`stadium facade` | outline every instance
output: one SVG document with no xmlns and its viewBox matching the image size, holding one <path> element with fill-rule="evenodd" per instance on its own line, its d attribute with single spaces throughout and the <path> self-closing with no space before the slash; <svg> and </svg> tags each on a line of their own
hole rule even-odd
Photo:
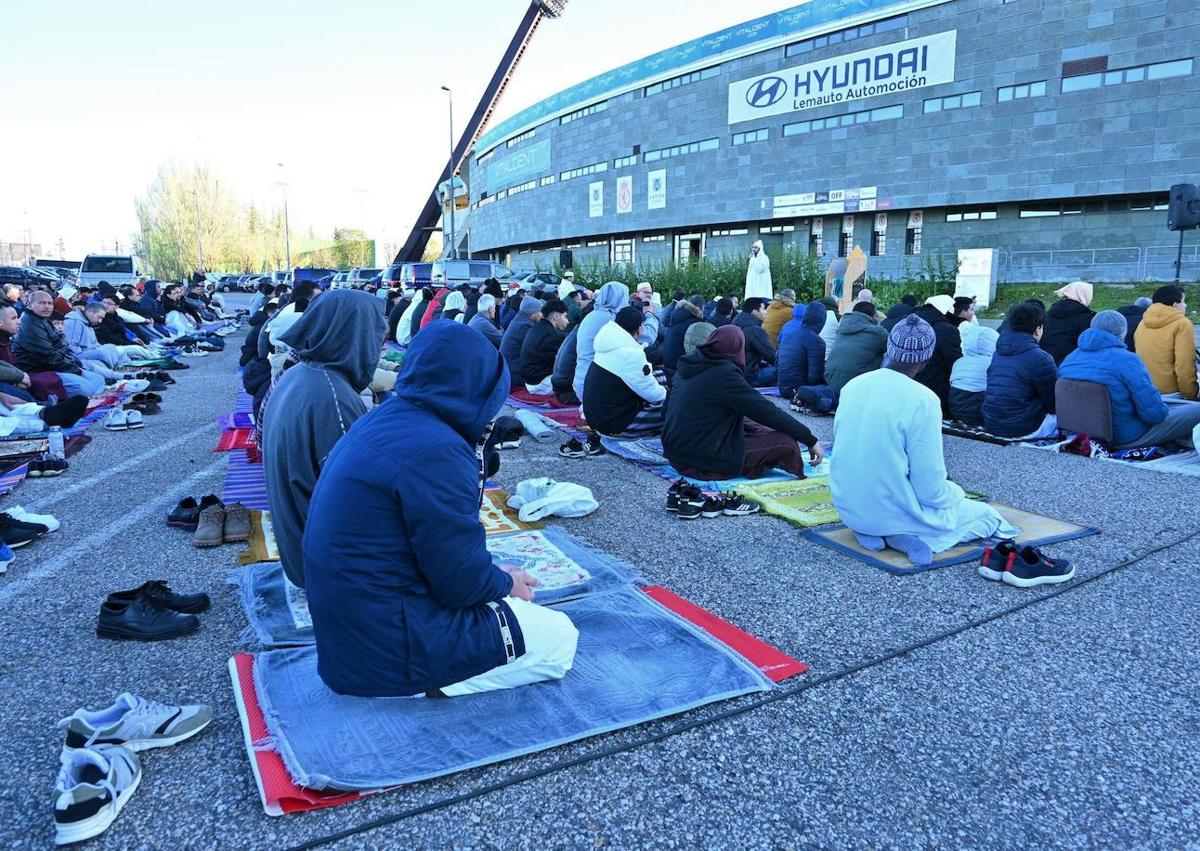
<svg viewBox="0 0 1200 851">
<path fill-rule="evenodd" d="M 755 238 L 773 246 L 793 244 L 830 257 L 859 244 L 869 254 L 871 275 L 896 276 L 938 254 L 952 257 L 962 248 L 998 248 L 1001 281 L 1132 280 L 1172 277 L 1178 237 L 1166 229 L 1166 192 L 1174 182 L 1200 182 L 1200 59 L 1200 6 L 1189 0 L 815 0 L 673 48 L 582 83 L 523 111 L 482 136 L 468 161 L 470 253 L 522 269 L 549 268 L 570 247 L 577 263 L 638 262 L 744 253 Z M 1200 279 L 1200 251 L 1193 236 L 1185 254 L 1185 278 Z"/>
</svg>

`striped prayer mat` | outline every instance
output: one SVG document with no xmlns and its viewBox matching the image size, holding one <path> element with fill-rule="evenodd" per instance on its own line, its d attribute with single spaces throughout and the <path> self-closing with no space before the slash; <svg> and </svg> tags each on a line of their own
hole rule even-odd
<svg viewBox="0 0 1200 851">
<path fill-rule="evenodd" d="M 229 454 L 229 464 L 221 499 L 226 503 L 240 502 L 248 508 L 262 510 L 269 510 L 265 477 L 265 469 L 262 464 L 251 464 L 247 458 L 245 451 L 234 451 Z"/>
</svg>

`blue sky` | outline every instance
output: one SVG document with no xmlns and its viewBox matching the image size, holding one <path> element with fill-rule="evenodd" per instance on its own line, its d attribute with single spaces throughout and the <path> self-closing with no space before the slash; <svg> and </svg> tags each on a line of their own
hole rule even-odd
<svg viewBox="0 0 1200 851">
<path fill-rule="evenodd" d="M 427 4 L 404 0 L 291 0 L 209 0 L 203 4 L 138 0 L 7 0 L 0 63 L 0 103 L 5 113 L 0 152 L 6 175 L 0 207 L 0 240 L 22 239 L 28 226 L 35 241 L 51 246 L 62 239 L 71 258 L 127 242 L 136 225 L 134 203 L 166 160 L 204 160 L 244 198 L 266 206 L 279 203 L 280 162 L 285 162 L 293 226 L 313 226 L 322 234 L 337 226 L 358 226 L 359 219 L 380 243 L 401 241 L 443 163 L 448 146 L 444 84 L 453 87 L 458 128 L 478 98 L 526 7 L 526 0 L 469 0 Z M 641 56 L 723 27 L 796 4 L 797 0 L 571 0 L 563 17 L 540 29 L 497 114 L 497 121 L 562 88 Z"/>
</svg>

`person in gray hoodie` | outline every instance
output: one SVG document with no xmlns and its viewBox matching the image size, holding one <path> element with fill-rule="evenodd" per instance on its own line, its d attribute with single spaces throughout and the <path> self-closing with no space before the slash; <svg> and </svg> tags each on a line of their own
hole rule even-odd
<svg viewBox="0 0 1200 851">
<path fill-rule="evenodd" d="M 582 400 L 587 373 L 595 357 L 594 343 L 596 335 L 605 324 L 613 321 L 617 312 L 629 304 L 630 296 L 628 286 L 622 282 L 611 281 L 604 284 L 596 294 L 594 310 L 580 323 L 576 343 L 576 364 L 573 382 L 573 389 L 577 397 Z"/>
<path fill-rule="evenodd" d="M 321 469 L 335 444 L 367 410 L 361 394 L 372 382 L 387 326 L 382 301 L 362 291 L 333 289 L 315 301 L 280 338 L 300 361 L 283 373 L 267 399 L 262 415 L 262 451 L 272 523 L 282 566 L 288 578 L 299 587 L 305 587 L 301 546 L 310 501 Z"/>
<path fill-rule="evenodd" d="M 525 386 L 525 377 L 523 373 L 521 353 L 525 339 L 531 330 L 541 321 L 543 302 L 532 296 L 525 295 L 521 301 L 517 316 L 512 320 L 503 334 L 500 346 L 500 352 L 508 366 L 513 388 L 520 388 Z"/>
</svg>

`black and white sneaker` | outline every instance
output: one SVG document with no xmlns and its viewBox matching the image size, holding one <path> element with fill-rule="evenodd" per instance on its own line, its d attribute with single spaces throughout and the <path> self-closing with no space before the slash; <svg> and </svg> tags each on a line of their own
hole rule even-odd
<svg viewBox="0 0 1200 851">
<path fill-rule="evenodd" d="M 586 453 L 589 457 L 602 455 L 608 453 L 602 444 L 600 434 L 592 433 L 589 437 L 585 449 Z"/>
<path fill-rule="evenodd" d="M 23 547 L 47 534 L 49 530 L 47 526 L 40 524 L 21 521 L 6 513 L 0 513 L 0 538 L 9 548 L 14 549 Z"/>
<path fill-rule="evenodd" d="M 1057 584 L 1066 582 L 1073 578 L 1075 571 L 1068 560 L 1060 559 L 1052 559 L 1045 556 L 1034 547 L 1026 546 L 1021 548 L 1008 571 L 1003 574 L 1002 581 L 1016 587 L 1027 588 L 1045 584 Z"/>
<path fill-rule="evenodd" d="M 668 512 L 675 513 L 679 512 L 682 505 L 686 504 L 693 491 L 698 496 L 699 490 L 685 480 L 681 479 L 673 483 L 667 493 L 666 508 Z"/>
<path fill-rule="evenodd" d="M 729 516 L 746 516 L 759 513 L 760 509 L 759 504 L 740 496 L 735 492 L 731 492 L 726 495 L 722 501 L 722 514 Z"/>
<path fill-rule="evenodd" d="M 709 519 L 719 517 L 723 513 L 725 502 L 724 497 L 716 497 L 700 494 L 703 502 L 700 508 L 700 512 L 702 516 Z"/>
<path fill-rule="evenodd" d="M 565 443 L 560 446 L 559 451 L 560 456 L 568 458 L 585 458 L 590 455 L 587 449 L 577 438 L 572 437 Z"/>
<path fill-rule="evenodd" d="M 169 746 L 185 740 L 199 733 L 212 721 L 213 715 L 211 708 L 205 705 L 165 705 L 128 693 L 121 693 L 112 706 L 96 711 L 81 709 L 59 722 L 59 727 L 67 730 L 64 752 L 102 745 L 119 745 L 134 752 Z"/>
<path fill-rule="evenodd" d="M 994 547 L 988 547 L 984 551 L 978 571 L 979 575 L 993 581 L 1002 581 L 1004 576 L 1016 559 L 1018 550 L 1013 540 L 1004 540 Z"/>
<path fill-rule="evenodd" d="M 99 745 L 93 748 L 64 751 L 54 793 L 55 842 L 59 845 L 78 843 L 99 835 L 111 825 L 139 785 L 142 775 L 140 762 L 134 753 L 123 747 L 112 745 Z"/>
</svg>

